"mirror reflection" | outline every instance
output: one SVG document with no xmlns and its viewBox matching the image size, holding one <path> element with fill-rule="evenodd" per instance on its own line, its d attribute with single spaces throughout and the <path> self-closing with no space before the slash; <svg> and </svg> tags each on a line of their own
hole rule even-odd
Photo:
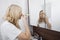
<svg viewBox="0 0 60 40">
<path fill-rule="evenodd" d="M 59 17 L 60 11 L 59 12 L 60 6 L 59 5 L 60 1 L 58 0 L 29 0 L 29 8 L 30 20 L 30 25 L 38 26 L 44 28 L 56 31 L 60 32 L 60 26 L 59 28 L 60 24 L 59 26 L 60 22 L 59 20 L 60 20 L 59 18 L 60 16 Z"/>
<path fill-rule="evenodd" d="M 37 26 L 44 28 L 51 29 L 51 24 L 49 22 L 48 18 L 43 10 L 42 9 L 39 13 L 39 17 Z"/>
</svg>

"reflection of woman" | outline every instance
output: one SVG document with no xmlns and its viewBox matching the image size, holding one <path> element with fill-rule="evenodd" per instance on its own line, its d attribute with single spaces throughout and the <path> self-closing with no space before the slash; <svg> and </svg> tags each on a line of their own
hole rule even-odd
<svg viewBox="0 0 60 40">
<path fill-rule="evenodd" d="M 39 14 L 38 26 L 41 27 L 45 28 L 46 25 L 46 28 L 51 29 L 51 24 L 49 22 L 48 18 L 47 18 L 45 13 L 44 13 L 42 9 Z"/>
<path fill-rule="evenodd" d="M 21 7 L 17 6 L 19 5 L 12 4 L 14 5 L 11 5 L 7 11 L 7 13 L 5 17 L 6 21 L 1 25 L 1 30 L 2 40 L 29 40 L 30 38 L 30 31 L 28 25 L 26 21 L 26 19 L 24 15 L 22 15 L 22 11 Z M 25 32 L 22 32 L 19 26 L 18 21 L 18 20 L 22 18 L 23 22 L 24 22 Z"/>
</svg>

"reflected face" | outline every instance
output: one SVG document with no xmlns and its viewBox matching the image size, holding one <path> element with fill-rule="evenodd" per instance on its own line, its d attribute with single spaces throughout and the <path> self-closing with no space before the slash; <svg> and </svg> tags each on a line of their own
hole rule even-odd
<svg viewBox="0 0 60 40">
<path fill-rule="evenodd" d="M 44 12 L 42 12 L 39 14 L 40 18 L 45 18 L 45 16 Z"/>
</svg>

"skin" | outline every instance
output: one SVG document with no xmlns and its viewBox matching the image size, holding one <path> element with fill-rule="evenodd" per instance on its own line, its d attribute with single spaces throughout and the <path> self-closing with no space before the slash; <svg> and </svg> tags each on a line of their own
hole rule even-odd
<svg viewBox="0 0 60 40">
<path fill-rule="evenodd" d="M 26 17 L 22 14 L 20 14 L 20 19 L 21 17 L 24 23 L 24 26 L 26 31 L 25 32 L 21 32 L 18 36 L 18 40 L 30 40 L 30 36 L 31 36 L 28 24 L 26 20 Z"/>
</svg>

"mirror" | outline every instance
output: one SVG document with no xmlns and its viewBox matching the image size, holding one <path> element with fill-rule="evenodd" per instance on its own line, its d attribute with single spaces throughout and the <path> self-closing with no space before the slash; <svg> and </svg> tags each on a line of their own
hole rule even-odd
<svg viewBox="0 0 60 40">
<path fill-rule="evenodd" d="M 44 28 L 52 30 L 59 31 L 60 33 L 60 24 L 59 26 L 60 22 L 59 19 L 60 21 L 59 17 L 60 17 L 59 13 L 60 14 L 59 8 L 60 10 L 60 5 L 59 7 L 60 1 L 58 0 L 29 0 L 29 8 L 30 20 L 30 25 L 38 26 L 36 25 L 39 24 L 40 25 L 40 27 L 43 25 L 45 26 L 43 27 L 42 28 Z M 39 18 L 40 17 L 42 17 L 38 15 L 42 15 L 40 14 L 43 13 L 44 13 L 42 16 L 45 14 L 46 15 L 44 21 L 45 19 L 45 24 L 44 24 L 40 24 L 38 22 Z M 41 11 L 42 11 L 43 12 L 41 12 Z M 47 23 L 46 24 L 46 22 L 47 22 Z M 49 26 L 49 27 L 48 28 L 48 26 Z"/>
</svg>

